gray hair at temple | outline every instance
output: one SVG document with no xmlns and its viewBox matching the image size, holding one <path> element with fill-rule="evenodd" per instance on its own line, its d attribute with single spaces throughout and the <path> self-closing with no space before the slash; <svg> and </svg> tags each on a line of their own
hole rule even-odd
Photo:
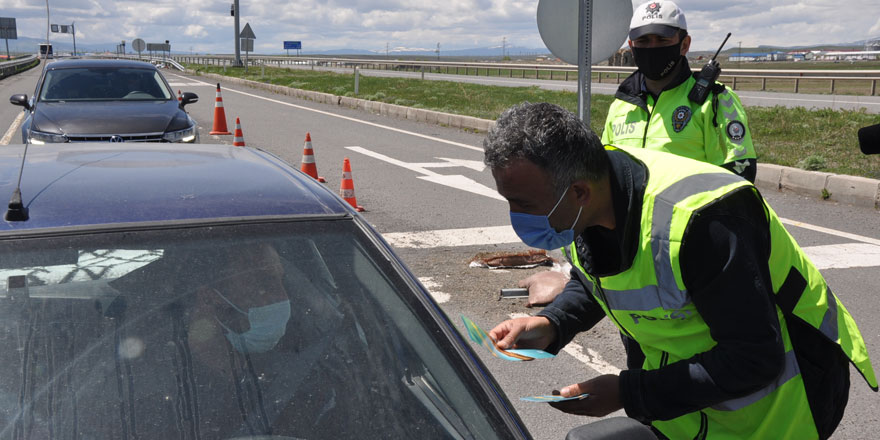
<svg viewBox="0 0 880 440">
<path fill-rule="evenodd" d="M 554 104 L 526 102 L 508 109 L 500 116 L 484 141 L 484 163 L 493 170 L 506 167 L 512 159 L 524 158 L 545 169 L 552 178 L 555 192 L 559 195 L 576 180 L 598 181 L 608 174 L 609 160 L 600 140 L 576 115 Z"/>
</svg>

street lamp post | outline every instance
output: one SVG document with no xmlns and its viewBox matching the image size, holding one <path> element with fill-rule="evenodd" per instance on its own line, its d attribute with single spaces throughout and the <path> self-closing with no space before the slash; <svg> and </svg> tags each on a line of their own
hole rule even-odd
<svg viewBox="0 0 880 440">
<path fill-rule="evenodd" d="M 235 47 L 235 57 L 234 62 L 235 66 L 241 66 L 242 64 L 240 54 L 240 24 L 239 19 L 240 15 L 239 0 L 234 0 L 232 7 L 232 14 L 234 17 Z"/>
<path fill-rule="evenodd" d="M 47 24 L 47 30 L 46 45 L 50 44 L 49 36 L 50 32 L 50 23 L 49 6 L 49 2 L 50 1 L 46 0 Z"/>
</svg>

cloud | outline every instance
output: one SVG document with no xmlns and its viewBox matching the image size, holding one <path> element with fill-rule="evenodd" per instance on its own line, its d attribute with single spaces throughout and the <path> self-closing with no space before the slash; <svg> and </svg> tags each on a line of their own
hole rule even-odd
<svg viewBox="0 0 880 440">
<path fill-rule="evenodd" d="M 282 52 L 281 41 L 301 40 L 306 51 L 347 48 L 384 51 L 385 45 L 432 48 L 440 41 L 441 50 L 499 45 L 504 37 L 508 45 L 543 47 L 536 25 L 537 0 L 447 0 L 436 2 L 416 2 L 409 0 L 302 0 L 294 3 L 280 0 L 262 0 L 254 2 L 241 1 L 240 26 L 249 22 L 257 37 L 255 44 L 259 51 Z M 792 45 L 853 42 L 880 35 L 880 23 L 875 14 L 865 11 L 876 11 L 876 0 L 737 0 L 676 0 L 685 11 L 693 41 L 692 50 L 715 50 L 727 32 L 733 33 L 727 46 Z M 233 19 L 228 12 L 231 1 L 209 0 L 50 0 L 51 23 L 76 23 L 78 43 L 115 43 L 140 37 L 149 42 L 172 41 L 172 47 L 192 47 L 198 52 L 231 53 L 233 45 Z M 0 15 L 16 17 L 20 36 L 44 38 L 46 29 L 45 5 L 33 0 L 0 0 Z M 634 6 L 644 2 L 631 0 Z"/>
</svg>

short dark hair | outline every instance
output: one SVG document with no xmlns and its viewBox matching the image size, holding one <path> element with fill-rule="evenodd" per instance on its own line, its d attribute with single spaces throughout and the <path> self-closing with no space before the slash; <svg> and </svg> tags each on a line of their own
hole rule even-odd
<svg viewBox="0 0 880 440">
<path fill-rule="evenodd" d="M 511 159 L 524 158 L 545 169 L 552 178 L 555 191 L 558 196 L 576 180 L 598 181 L 607 175 L 609 166 L 607 154 L 599 138 L 574 114 L 557 105 L 546 103 L 526 103 L 510 107 L 498 119 L 484 141 L 484 163 L 493 170 L 506 167 Z"/>
</svg>

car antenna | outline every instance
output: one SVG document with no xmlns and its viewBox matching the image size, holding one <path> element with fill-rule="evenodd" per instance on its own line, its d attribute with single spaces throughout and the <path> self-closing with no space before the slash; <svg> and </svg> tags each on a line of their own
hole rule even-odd
<svg viewBox="0 0 880 440">
<path fill-rule="evenodd" d="M 16 187 L 10 200 L 8 205 L 8 209 L 4 217 L 6 221 L 24 221 L 28 220 L 28 209 L 23 204 L 21 195 L 20 186 L 27 150 L 30 143 L 26 143 L 23 154 L 22 161 L 19 171 L 18 179 Z"/>
</svg>

